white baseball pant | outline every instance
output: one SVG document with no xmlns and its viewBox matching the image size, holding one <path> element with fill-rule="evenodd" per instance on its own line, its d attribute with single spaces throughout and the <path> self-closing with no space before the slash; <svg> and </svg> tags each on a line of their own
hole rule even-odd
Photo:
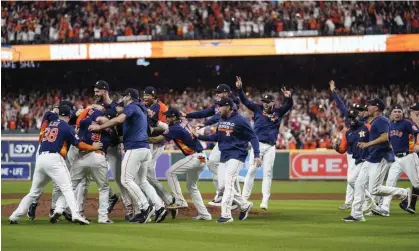
<svg viewBox="0 0 419 251">
<path fill-rule="evenodd" d="M 156 178 L 156 173 L 155 171 L 158 159 L 163 152 L 164 150 L 164 145 L 154 144 L 150 144 L 150 149 L 152 156 L 151 160 L 147 168 L 147 177 L 148 181 L 154 188 L 161 199 L 168 205 L 172 203 L 173 199 L 173 197 Z"/>
<path fill-rule="evenodd" d="M 200 192 L 197 186 L 197 183 L 199 179 L 199 176 L 203 169 L 206 161 L 206 157 L 205 153 L 194 153 L 178 161 L 169 168 L 166 173 L 167 180 L 173 194 L 177 201 L 181 201 L 186 204 L 187 203 L 182 193 L 180 185 L 178 180 L 177 175 L 186 173 L 187 188 L 194 204 L 197 210 L 199 215 L 204 216 L 210 216 L 209 212 L 205 206 Z"/>
<path fill-rule="evenodd" d="M 76 188 L 79 184 L 81 182 L 86 179 L 88 175 L 91 175 L 94 181 L 98 184 L 99 196 L 98 221 L 108 221 L 108 214 L 107 209 L 108 205 L 109 195 L 108 168 L 107 162 L 105 157 L 103 153 L 91 152 L 80 152 L 79 157 L 73 164 L 73 166 L 70 171 L 73 187 Z"/>
<path fill-rule="evenodd" d="M 407 175 L 414 188 L 419 188 L 419 159 L 417 155 L 412 153 L 400 158 L 396 157 L 396 161 L 391 165 L 388 175 L 386 185 L 388 186 L 395 187 L 400 177 L 403 172 Z M 381 208 L 390 212 L 390 203 L 392 199 L 392 196 L 387 196 L 383 198 L 383 203 Z"/>
<path fill-rule="evenodd" d="M 383 158 L 380 163 L 371 163 L 367 161 L 362 164 L 360 172 L 357 179 L 355 183 L 354 202 L 353 202 L 351 214 L 354 218 L 358 219 L 363 216 L 362 205 L 364 199 L 365 193 L 365 185 L 368 181 L 368 189 L 372 196 L 377 195 L 385 196 L 389 195 L 396 196 L 401 199 L 404 199 L 408 194 L 406 189 L 387 186 L 383 186 L 383 182 L 386 174 L 389 169 L 391 164 L 387 160 Z"/>
<path fill-rule="evenodd" d="M 155 205 L 156 209 L 160 209 L 163 205 L 154 188 L 150 184 L 147 180 L 147 169 L 149 162 L 151 159 L 151 153 L 149 149 L 145 148 L 140 148 L 138 149 L 127 150 L 125 154 L 122 162 L 121 173 L 121 183 L 128 191 L 135 204 L 134 207 L 144 210 L 148 208 L 149 204 L 147 198 L 144 193 L 148 194 L 147 195 Z M 137 176 L 138 178 L 139 185 L 136 184 L 135 179 Z"/>
<path fill-rule="evenodd" d="M 355 167 L 355 159 L 352 158 L 352 154 L 347 154 L 347 184 L 346 191 L 345 204 L 347 205 L 351 205 L 353 201 L 354 197 L 354 186 L 352 186 L 349 184 L 350 180 L 350 177 L 355 177 L 355 181 L 359 173 L 359 170 L 357 170 L 357 174 L 355 175 L 352 174 L 353 170 Z"/>
<path fill-rule="evenodd" d="M 231 207 L 233 202 L 238 205 L 241 210 L 246 209 L 249 205 L 248 203 L 235 188 L 235 185 L 240 168 L 242 167 L 244 163 L 235 159 L 231 159 L 224 163 L 220 163 L 218 169 L 218 183 L 220 187 L 224 187 L 224 192 L 221 204 L 221 217 L 226 218 L 232 218 L 231 211 Z"/>
<path fill-rule="evenodd" d="M 32 202 L 41 196 L 44 188 L 51 179 L 60 189 L 62 193 L 61 197 L 64 197 L 70 208 L 73 219 L 79 217 L 78 208 L 72 187 L 70 174 L 66 166 L 65 161 L 58 153 L 52 153 L 44 152 L 39 155 L 37 159 L 31 188 L 28 194 L 23 198 L 18 207 L 12 214 L 10 218 L 17 218 L 26 214 L 29 207 Z"/>
<path fill-rule="evenodd" d="M 131 211 L 132 199 L 129 193 L 126 188 L 122 185 L 121 180 L 121 168 L 122 162 L 121 145 L 119 144 L 116 146 L 112 146 L 108 147 L 106 157 L 107 160 L 115 181 L 117 185 L 120 192 L 121 198 L 124 205 L 125 206 L 126 214 L 129 214 L 130 209 Z M 114 194 L 112 190 L 112 194 L 109 194 L 109 196 L 113 196 Z"/>
<path fill-rule="evenodd" d="M 262 188 L 262 192 L 263 196 L 262 203 L 268 203 L 271 192 L 271 188 L 273 173 L 273 167 L 276 155 L 275 146 L 263 143 L 259 143 L 260 152 L 260 156 L 262 160 L 263 175 Z M 249 163 L 249 169 L 246 176 L 245 180 L 242 194 L 244 199 L 248 200 L 251 194 L 253 187 L 257 169 L 258 167 L 254 165 L 254 153 L 252 148 L 250 152 Z"/>
</svg>

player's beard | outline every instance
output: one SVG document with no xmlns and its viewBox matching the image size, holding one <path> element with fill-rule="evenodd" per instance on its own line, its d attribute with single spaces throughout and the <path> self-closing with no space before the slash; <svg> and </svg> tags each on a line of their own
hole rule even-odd
<svg viewBox="0 0 419 251">
<path fill-rule="evenodd" d="M 103 100 L 103 96 L 99 95 L 94 95 L 94 100 L 97 102 L 102 102 Z"/>
</svg>

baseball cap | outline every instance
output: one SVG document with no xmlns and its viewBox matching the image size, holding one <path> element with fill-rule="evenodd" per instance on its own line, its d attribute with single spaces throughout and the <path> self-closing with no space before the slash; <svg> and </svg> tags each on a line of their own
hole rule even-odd
<svg viewBox="0 0 419 251">
<path fill-rule="evenodd" d="M 103 90 L 109 91 L 109 85 L 106 81 L 100 80 L 98 81 L 97 81 L 93 87 L 94 88 L 100 89 Z"/>
<path fill-rule="evenodd" d="M 224 84 L 219 84 L 221 85 L 218 85 L 216 89 L 213 90 L 218 93 L 226 92 L 230 93 L 231 91 L 230 87 L 228 85 Z"/>
<path fill-rule="evenodd" d="M 59 108 L 59 115 L 62 116 L 70 116 L 71 114 L 71 108 L 67 105 L 60 105 Z"/>
<path fill-rule="evenodd" d="M 355 102 L 352 106 L 352 109 L 359 111 L 367 111 L 368 109 L 368 105 L 364 105 L 356 103 Z"/>
<path fill-rule="evenodd" d="M 392 106 L 391 111 L 395 110 L 396 109 L 403 110 L 402 106 L 400 104 L 396 104 Z"/>
<path fill-rule="evenodd" d="M 144 90 L 144 94 L 153 95 L 151 96 L 156 96 L 156 89 L 154 87 L 150 86 L 146 87 Z"/>
<path fill-rule="evenodd" d="M 233 107 L 234 105 L 233 101 L 229 98 L 228 97 L 225 97 L 221 98 L 218 102 L 217 100 L 216 104 L 221 107 L 226 106 L 228 106 Z"/>
<path fill-rule="evenodd" d="M 355 118 L 359 115 L 359 111 L 355 109 L 351 109 L 348 113 L 348 117 L 351 118 Z"/>
<path fill-rule="evenodd" d="M 262 102 L 273 102 L 275 100 L 273 96 L 273 95 L 268 94 L 264 94 L 262 97 Z"/>
<path fill-rule="evenodd" d="M 383 101 L 381 99 L 377 98 L 374 99 L 369 101 L 368 100 L 368 104 L 371 106 L 375 106 L 378 107 L 382 112 L 385 108 L 385 105 Z"/>
<path fill-rule="evenodd" d="M 65 101 L 61 101 L 59 105 L 59 106 L 66 105 L 70 107 L 72 110 L 74 106 L 74 104 L 72 102 L 64 100 Z"/>
<path fill-rule="evenodd" d="M 127 95 L 131 96 L 132 99 L 138 100 L 139 98 L 139 91 L 133 88 L 130 88 L 126 89 L 123 95 L 124 96 L 129 96 Z"/>
<path fill-rule="evenodd" d="M 169 108 L 165 113 L 166 117 L 174 117 L 178 118 L 180 117 L 180 113 L 178 109 L 174 108 Z"/>
<path fill-rule="evenodd" d="M 419 102 L 417 103 L 416 103 L 410 107 L 409 108 L 410 110 L 419 111 Z"/>
</svg>

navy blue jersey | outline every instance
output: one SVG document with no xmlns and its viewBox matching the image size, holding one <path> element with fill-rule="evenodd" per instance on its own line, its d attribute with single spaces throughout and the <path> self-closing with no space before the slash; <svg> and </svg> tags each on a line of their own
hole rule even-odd
<svg viewBox="0 0 419 251">
<path fill-rule="evenodd" d="M 59 153 L 70 144 L 71 145 L 79 145 L 80 141 L 73 128 L 66 122 L 62 120 L 58 119 L 57 120 L 51 121 L 45 129 L 44 133 L 42 137 L 41 144 L 39 152 Z"/>
<path fill-rule="evenodd" d="M 254 103 L 247 99 L 245 94 L 241 88 L 239 91 L 239 96 L 242 103 L 249 109 L 254 112 L 254 130 L 259 140 L 259 141 L 267 143 L 274 145 L 276 142 L 282 117 L 284 115 L 292 108 L 293 104 L 292 98 L 285 98 L 285 102 L 282 106 L 278 108 L 274 108 L 272 112 L 268 113 L 263 109 L 263 105 Z"/>
<path fill-rule="evenodd" d="M 375 145 L 369 147 L 369 154 L 366 160 L 372 163 L 377 163 L 381 162 L 383 158 L 392 163 L 395 159 L 394 153 L 392 148 L 390 142 L 384 142 L 379 144 Z M 390 136 L 390 121 L 384 116 L 381 115 L 371 121 L 371 126 L 370 130 L 369 141 L 372 141 L 380 137 L 381 133 L 388 133 Z"/>
<path fill-rule="evenodd" d="M 146 107 L 142 103 L 138 102 L 132 102 L 124 108 L 123 113 L 127 116 L 123 124 L 123 141 L 125 149 L 129 150 L 141 148 L 149 148 L 147 131 L 148 129 L 148 125 L 146 112 Z"/>
<path fill-rule="evenodd" d="M 94 141 L 95 142 L 101 142 L 103 145 L 102 149 L 105 153 L 106 152 L 108 148 L 114 140 L 116 136 L 116 134 L 114 130 L 110 128 L 108 128 L 104 129 L 99 132 L 92 132 L 88 130 L 88 128 L 96 118 L 100 116 L 104 116 L 103 112 L 96 110 L 95 110 L 92 115 L 85 118 L 80 121 L 80 127 L 78 135 L 81 141 L 86 143 L 87 144 L 92 145 Z"/>
<path fill-rule="evenodd" d="M 244 162 L 248 154 L 248 145 L 250 141 L 254 151 L 255 157 L 259 157 L 260 153 L 259 148 L 259 144 L 258 139 L 255 133 L 251 127 L 249 121 L 245 118 L 234 111 L 230 117 L 225 119 L 221 118 L 218 124 L 217 133 L 213 135 L 197 137 L 201 140 L 208 141 L 217 141 L 221 154 L 221 162 L 225 162 L 231 159 L 235 159 Z"/>
<path fill-rule="evenodd" d="M 51 111 L 47 111 L 44 115 L 42 119 L 42 122 L 39 135 L 39 143 L 43 142 L 42 141 L 43 134 L 45 130 L 45 129 L 49 124 L 50 122 L 58 119 L 59 118 L 57 113 Z"/>
<path fill-rule="evenodd" d="M 415 138 L 419 132 L 417 126 L 408 120 L 404 119 L 403 119 L 399 121 L 392 121 L 390 124 L 390 133 L 389 135 L 391 144 L 395 153 L 405 153 L 409 152 L 409 138 L 412 134 Z"/>
<path fill-rule="evenodd" d="M 202 152 L 203 148 L 198 139 L 194 138 L 187 130 L 180 125 L 180 122 L 175 122 L 174 124 L 169 126 L 169 128 L 163 135 L 166 141 L 170 141 L 173 140 L 174 142 L 179 148 L 183 153 L 186 156 L 190 155 L 197 152 Z"/>
<path fill-rule="evenodd" d="M 358 142 L 368 142 L 369 140 L 369 136 L 370 124 L 364 124 L 358 126 L 349 128 L 344 135 L 344 136 L 338 149 L 338 152 L 341 153 L 347 152 L 350 150 L 352 154 L 352 158 L 356 160 L 357 161 L 364 160 L 368 157 L 369 153 L 367 148 L 362 149 L 357 147 Z"/>
</svg>

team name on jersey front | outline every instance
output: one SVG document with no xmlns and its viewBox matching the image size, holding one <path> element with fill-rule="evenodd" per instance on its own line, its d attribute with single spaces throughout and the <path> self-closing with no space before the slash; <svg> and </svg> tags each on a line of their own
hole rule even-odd
<svg viewBox="0 0 419 251">
<path fill-rule="evenodd" d="M 218 130 L 219 132 L 223 132 L 227 135 L 225 136 L 230 136 L 230 135 L 234 130 L 235 123 L 234 122 L 222 121 L 220 123 L 219 121 Z"/>
</svg>

